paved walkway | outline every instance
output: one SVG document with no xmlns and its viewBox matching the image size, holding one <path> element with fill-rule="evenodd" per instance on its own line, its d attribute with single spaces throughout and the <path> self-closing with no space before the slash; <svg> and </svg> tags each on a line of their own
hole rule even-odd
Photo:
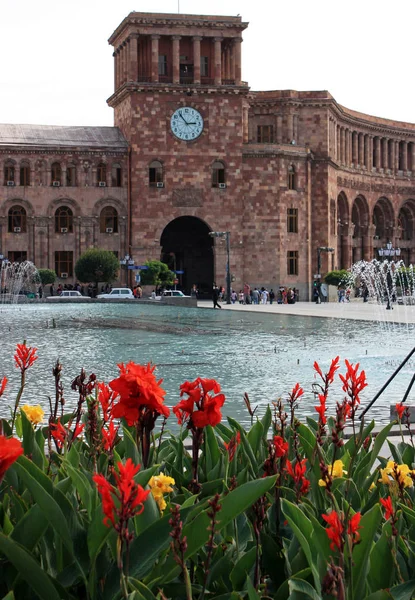
<svg viewBox="0 0 415 600">
<path fill-rule="evenodd" d="M 281 314 L 305 316 L 348 319 L 371 321 L 378 321 L 394 323 L 415 324 L 415 306 L 393 304 L 393 310 L 386 310 L 385 305 L 380 305 L 371 302 L 365 303 L 361 300 L 355 300 L 348 303 L 343 303 L 333 302 L 318 304 L 310 302 L 301 302 L 291 305 L 287 304 L 283 305 L 277 303 L 262 305 L 242 305 L 238 303 L 229 305 L 222 303 L 221 305 L 224 310 L 257 312 L 262 313 Z M 213 309 L 213 301 L 198 300 L 198 307 Z"/>
</svg>

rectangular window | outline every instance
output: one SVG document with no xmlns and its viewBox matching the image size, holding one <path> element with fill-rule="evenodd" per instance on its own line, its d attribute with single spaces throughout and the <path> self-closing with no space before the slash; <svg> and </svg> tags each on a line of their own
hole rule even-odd
<svg viewBox="0 0 415 600">
<path fill-rule="evenodd" d="M 298 251 L 288 251 L 287 254 L 287 274 L 290 275 L 298 275 Z"/>
<path fill-rule="evenodd" d="M 274 143 L 274 126 L 272 125 L 261 125 L 257 126 L 257 143 Z"/>
<path fill-rule="evenodd" d="M 298 209 L 296 208 L 288 208 L 287 211 L 287 232 L 290 233 L 298 233 Z"/>
<path fill-rule="evenodd" d="M 73 251 L 55 251 L 55 271 L 58 277 L 62 277 L 62 273 L 68 277 L 72 277 L 73 273 Z"/>
<path fill-rule="evenodd" d="M 74 187 L 76 184 L 76 171 L 75 166 L 68 166 L 66 172 L 66 183 L 67 187 Z"/>
<path fill-rule="evenodd" d="M 209 63 L 208 62 L 208 57 L 204 56 L 202 56 L 201 59 L 200 69 L 200 73 L 202 77 L 207 77 L 209 76 L 208 67 Z"/>
<path fill-rule="evenodd" d="M 27 260 L 27 251 L 9 251 L 8 254 L 8 260 L 12 263 L 14 262 L 19 263 L 23 262 Z"/>
<path fill-rule="evenodd" d="M 163 76 L 167 75 L 167 55 L 159 55 L 158 60 L 158 74 Z"/>
</svg>

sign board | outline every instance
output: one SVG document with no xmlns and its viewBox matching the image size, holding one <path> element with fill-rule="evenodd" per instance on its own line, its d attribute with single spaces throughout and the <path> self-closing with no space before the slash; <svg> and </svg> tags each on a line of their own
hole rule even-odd
<svg viewBox="0 0 415 600">
<path fill-rule="evenodd" d="M 131 270 L 148 270 L 148 266 L 144 266 L 138 265 L 140 266 L 132 265 L 128 265 L 128 269 Z"/>
<path fill-rule="evenodd" d="M 321 279 L 321 274 L 314 274 L 313 277 L 315 279 Z"/>
<path fill-rule="evenodd" d="M 175 272 L 173 273 L 180 274 L 184 274 L 184 270 L 177 270 L 172 272 Z"/>
<path fill-rule="evenodd" d="M 146 265 L 139 265 L 135 267 L 137 268 L 135 269 L 142 270 L 147 270 L 150 268 Z"/>
</svg>

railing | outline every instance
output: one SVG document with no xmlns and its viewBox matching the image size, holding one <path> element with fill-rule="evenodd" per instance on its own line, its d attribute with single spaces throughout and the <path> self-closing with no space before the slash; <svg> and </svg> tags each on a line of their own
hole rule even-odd
<svg viewBox="0 0 415 600">
<path fill-rule="evenodd" d="M 140 75 L 137 77 L 137 81 L 140 82 L 151 82 L 151 76 L 147 75 Z"/>
<path fill-rule="evenodd" d="M 235 80 L 233 79 L 222 79 L 222 85 L 235 85 Z"/>
<path fill-rule="evenodd" d="M 183 84 L 193 84 L 194 82 L 194 78 L 193 76 L 187 77 L 180 76 L 180 83 Z"/>
</svg>

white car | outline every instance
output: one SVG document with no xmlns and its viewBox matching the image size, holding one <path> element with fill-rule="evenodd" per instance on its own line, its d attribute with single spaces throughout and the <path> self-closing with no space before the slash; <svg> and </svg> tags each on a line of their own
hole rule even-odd
<svg viewBox="0 0 415 600">
<path fill-rule="evenodd" d="M 110 293 L 100 294 L 97 297 L 97 299 L 119 299 L 117 300 L 124 299 L 135 299 L 132 290 L 129 288 L 113 288 Z"/>
<path fill-rule="evenodd" d="M 164 290 L 161 296 L 152 296 L 152 299 L 158 300 L 162 300 L 166 298 L 190 298 L 190 296 L 184 295 L 182 291 L 178 290 Z"/>
<path fill-rule="evenodd" d="M 66 299 L 75 300 L 77 299 L 90 300 L 90 296 L 82 296 L 82 295 L 79 291 L 73 290 L 63 290 L 60 295 L 52 296 L 47 297 L 48 300 L 55 300 Z"/>
</svg>

